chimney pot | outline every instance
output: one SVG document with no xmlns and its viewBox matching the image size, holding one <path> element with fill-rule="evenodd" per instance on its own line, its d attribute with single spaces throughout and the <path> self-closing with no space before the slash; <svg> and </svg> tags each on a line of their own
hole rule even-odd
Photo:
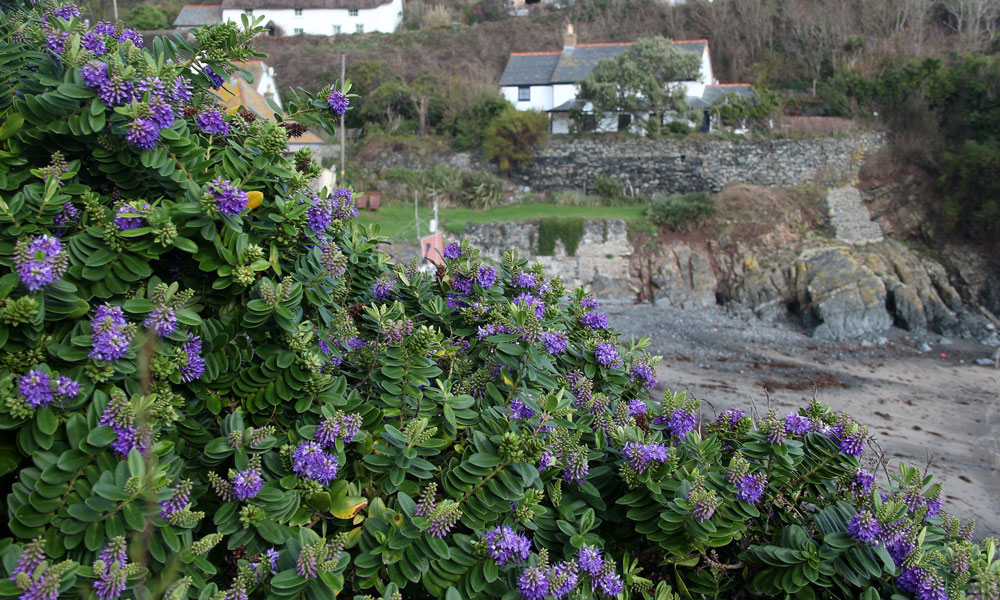
<svg viewBox="0 0 1000 600">
<path fill-rule="evenodd" d="M 574 31 L 574 28 L 572 24 L 568 24 L 566 31 L 564 35 L 564 48 L 572 48 L 576 46 L 577 40 L 577 36 Z"/>
</svg>

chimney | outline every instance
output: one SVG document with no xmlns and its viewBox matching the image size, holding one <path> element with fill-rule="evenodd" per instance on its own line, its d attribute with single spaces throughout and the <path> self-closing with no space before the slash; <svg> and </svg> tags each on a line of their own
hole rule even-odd
<svg viewBox="0 0 1000 600">
<path fill-rule="evenodd" d="M 572 24 L 568 24 L 566 31 L 564 35 L 564 42 L 563 46 L 564 50 L 568 48 L 572 48 L 576 46 L 577 40 L 577 36 L 574 31 L 574 28 Z"/>
</svg>

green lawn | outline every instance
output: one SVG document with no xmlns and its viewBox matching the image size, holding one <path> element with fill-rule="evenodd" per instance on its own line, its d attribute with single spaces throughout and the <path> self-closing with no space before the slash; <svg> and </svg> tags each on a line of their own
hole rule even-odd
<svg viewBox="0 0 1000 600">
<path fill-rule="evenodd" d="M 525 221 L 549 217 L 581 217 L 588 220 L 611 219 L 624 219 L 628 221 L 646 221 L 644 205 L 616 206 L 568 206 L 539 203 L 530 203 L 497 207 L 486 211 L 463 208 L 444 209 L 440 211 L 441 227 L 454 234 L 460 234 L 468 223 Z M 414 206 L 398 203 L 384 205 L 377 211 L 361 211 L 358 221 L 363 224 L 377 223 L 381 227 L 380 235 L 399 240 L 415 238 Z M 420 233 L 426 236 L 432 212 L 429 208 L 420 207 Z"/>
</svg>

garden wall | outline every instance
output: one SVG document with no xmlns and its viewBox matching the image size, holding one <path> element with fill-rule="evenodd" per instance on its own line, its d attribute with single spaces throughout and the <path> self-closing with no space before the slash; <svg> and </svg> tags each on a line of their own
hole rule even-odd
<svg viewBox="0 0 1000 600">
<path fill-rule="evenodd" d="M 630 275 L 629 262 L 632 252 L 624 220 L 583 221 L 579 237 L 572 241 L 577 246 L 569 253 L 562 239 L 555 238 L 551 255 L 539 255 L 543 235 L 539 235 L 542 223 L 534 221 L 499 223 L 468 223 L 462 238 L 481 251 L 482 256 L 500 262 L 506 249 L 517 249 L 521 257 L 542 263 L 548 276 L 561 276 L 568 286 L 586 285 L 599 297 L 605 300 L 633 301 L 640 288 Z"/>
<path fill-rule="evenodd" d="M 838 187 L 852 182 L 865 158 L 887 144 L 887 135 L 875 131 L 837 137 L 821 137 L 756 141 L 730 141 L 701 139 L 671 140 L 579 138 L 564 136 L 552 136 L 527 169 L 510 173 L 512 181 L 536 191 L 590 188 L 599 175 L 610 176 L 642 193 L 684 193 L 696 191 L 718 191 L 727 184 L 747 183 L 765 186 L 795 185 L 815 180 L 830 187 Z M 387 150 L 363 162 L 364 167 L 376 169 L 400 166 L 413 169 L 434 166 L 444 166 L 458 170 L 496 172 L 495 165 L 484 162 L 478 152 L 420 154 L 405 150 Z"/>
<path fill-rule="evenodd" d="M 698 191 L 717 191 L 730 184 L 747 183 L 765 186 L 795 185 L 815 180 L 827 186 L 841 186 L 856 178 L 858 168 L 865 158 L 885 145 L 888 138 L 882 133 L 868 132 L 854 136 L 755 141 L 685 140 L 607 140 L 588 138 L 552 137 L 527 169 L 512 174 L 512 180 L 535 190 L 574 189 L 589 188 L 600 175 L 610 176 L 643 193 L 684 193 Z"/>
</svg>

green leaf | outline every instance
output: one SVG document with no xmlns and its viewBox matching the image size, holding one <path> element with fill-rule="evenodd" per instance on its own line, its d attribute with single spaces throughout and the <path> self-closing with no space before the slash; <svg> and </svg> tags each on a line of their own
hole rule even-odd
<svg viewBox="0 0 1000 600">
<path fill-rule="evenodd" d="M 0 141 L 5 141 L 18 133 L 22 127 L 25 119 L 21 114 L 15 112 L 11 112 L 8 117 L 0 128 Z"/>
<path fill-rule="evenodd" d="M 285 529 L 272 521 L 267 520 L 256 526 L 257 532 L 267 541 L 273 544 L 279 545 L 285 543 L 287 537 Z"/>
<path fill-rule="evenodd" d="M 178 237 L 174 239 L 174 243 L 175 247 L 185 252 L 193 254 L 198 252 L 198 247 L 196 243 L 191 240 L 187 238 L 182 237 Z"/>
<path fill-rule="evenodd" d="M 823 539 L 824 543 L 834 548 L 843 549 L 849 548 L 856 545 L 856 541 L 846 533 L 842 532 L 833 532 L 824 536 Z"/>
<path fill-rule="evenodd" d="M 128 454 L 127 459 L 128 468 L 131 475 L 142 478 L 146 476 L 146 466 L 144 457 L 142 455 L 138 450 L 133 448 Z"/>
<path fill-rule="evenodd" d="M 142 298 L 137 298 L 125 301 L 122 306 L 123 310 L 133 313 L 142 314 L 147 313 L 153 310 L 154 305 L 150 300 Z"/>
<path fill-rule="evenodd" d="M 270 586 L 277 590 L 296 590 L 302 587 L 306 584 L 306 580 L 297 573 L 295 569 L 290 569 L 277 573 L 270 581 Z M 283 593 L 283 596 L 288 595 Z"/>
<path fill-rule="evenodd" d="M 59 423 L 54 413 L 51 408 L 46 407 L 38 410 L 36 418 L 39 430 L 48 435 L 54 434 L 58 427 Z"/>
<path fill-rule="evenodd" d="M 103 447 L 109 445 L 112 441 L 116 440 L 118 436 L 110 426 L 100 425 L 91 430 L 87 437 L 87 442 L 92 445 L 98 447 Z"/>
<path fill-rule="evenodd" d="M 501 464 L 500 458 L 496 456 L 482 453 L 477 453 L 467 458 L 468 461 L 474 465 L 486 468 L 492 468 Z"/>
</svg>

